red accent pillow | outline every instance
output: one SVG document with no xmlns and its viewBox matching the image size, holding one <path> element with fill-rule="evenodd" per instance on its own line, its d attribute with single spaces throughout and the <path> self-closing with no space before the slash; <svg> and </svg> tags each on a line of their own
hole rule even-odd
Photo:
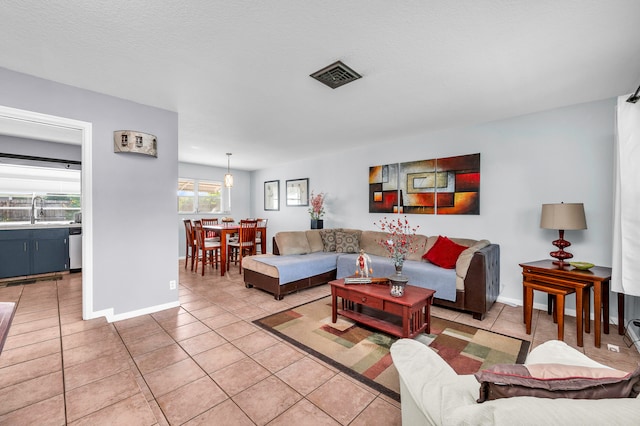
<svg viewBox="0 0 640 426">
<path fill-rule="evenodd" d="M 427 260 L 432 263 L 443 268 L 450 269 L 455 268 L 457 259 L 462 252 L 468 248 L 468 247 L 458 244 L 443 236 L 439 236 L 433 247 L 428 252 L 423 255 L 423 259 Z"/>
</svg>

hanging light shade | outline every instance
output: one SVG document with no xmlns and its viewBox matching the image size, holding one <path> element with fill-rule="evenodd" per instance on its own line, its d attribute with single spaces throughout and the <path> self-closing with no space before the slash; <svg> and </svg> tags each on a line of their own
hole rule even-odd
<svg viewBox="0 0 640 426">
<path fill-rule="evenodd" d="M 227 172 L 224 177 L 224 186 L 230 189 L 233 185 L 233 176 L 230 172 L 230 157 L 233 153 L 226 153 L 226 154 L 228 158 L 228 165 Z"/>
</svg>

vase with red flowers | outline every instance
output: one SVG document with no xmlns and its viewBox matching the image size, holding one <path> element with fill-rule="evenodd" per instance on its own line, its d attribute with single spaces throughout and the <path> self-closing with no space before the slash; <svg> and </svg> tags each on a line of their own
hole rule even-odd
<svg viewBox="0 0 640 426">
<path fill-rule="evenodd" d="M 398 297 L 404 295 L 404 288 L 409 278 L 402 274 L 402 270 L 407 254 L 416 252 L 418 248 L 415 246 L 416 232 L 419 226 L 411 226 L 405 216 L 391 219 L 385 217 L 375 224 L 382 231 L 387 233 L 386 239 L 377 242 L 387 250 L 396 270 L 396 274 L 389 277 L 391 284 L 391 295 Z"/>
<path fill-rule="evenodd" d="M 325 214 L 324 205 L 325 193 L 314 194 L 311 190 L 310 199 L 310 206 L 309 211 L 311 218 L 311 229 L 323 229 L 323 222 L 322 218 Z"/>
</svg>

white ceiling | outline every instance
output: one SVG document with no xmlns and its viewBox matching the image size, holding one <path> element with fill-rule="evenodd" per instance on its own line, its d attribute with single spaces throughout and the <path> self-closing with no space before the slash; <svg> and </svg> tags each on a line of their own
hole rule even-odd
<svg viewBox="0 0 640 426">
<path fill-rule="evenodd" d="M 640 82 L 640 0 L 425 0 L 421 1 L 357 0 L 271 0 L 267 1 L 177 0 L 68 0 L 64 1 L 4 0 L 0 3 L 0 67 L 178 112 L 179 116 L 179 160 L 226 167 L 226 152 L 232 152 L 232 168 L 253 170 L 314 156 L 319 150 L 338 150 L 383 142 L 399 136 L 454 126 L 485 122 L 542 110 L 617 96 L 634 91 Z M 322 85 L 308 75 L 340 59 L 364 77 L 335 90 Z"/>
</svg>

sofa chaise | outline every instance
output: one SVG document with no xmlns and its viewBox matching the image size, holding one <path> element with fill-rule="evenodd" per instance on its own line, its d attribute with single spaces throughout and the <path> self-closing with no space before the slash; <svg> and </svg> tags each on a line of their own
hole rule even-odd
<svg viewBox="0 0 640 426">
<path fill-rule="evenodd" d="M 352 229 L 324 230 L 278 232 L 273 238 L 273 253 L 247 257 L 242 261 L 245 285 L 271 292 L 278 301 L 286 294 L 310 287 L 323 284 L 334 279 L 355 275 L 356 260 L 361 249 L 369 255 L 374 277 L 388 277 L 396 271 L 384 248 L 379 243 L 387 238 L 386 232 Z M 418 250 L 407 255 L 402 273 L 410 278 L 409 284 L 436 290 L 434 304 L 470 312 L 475 319 L 482 319 L 497 299 L 500 281 L 500 246 L 489 241 L 457 238 L 450 239 L 464 248 L 455 261 L 455 267 L 451 269 L 442 268 L 424 259 L 423 255 L 429 251 L 441 237 L 416 235 L 414 245 Z"/>
</svg>

